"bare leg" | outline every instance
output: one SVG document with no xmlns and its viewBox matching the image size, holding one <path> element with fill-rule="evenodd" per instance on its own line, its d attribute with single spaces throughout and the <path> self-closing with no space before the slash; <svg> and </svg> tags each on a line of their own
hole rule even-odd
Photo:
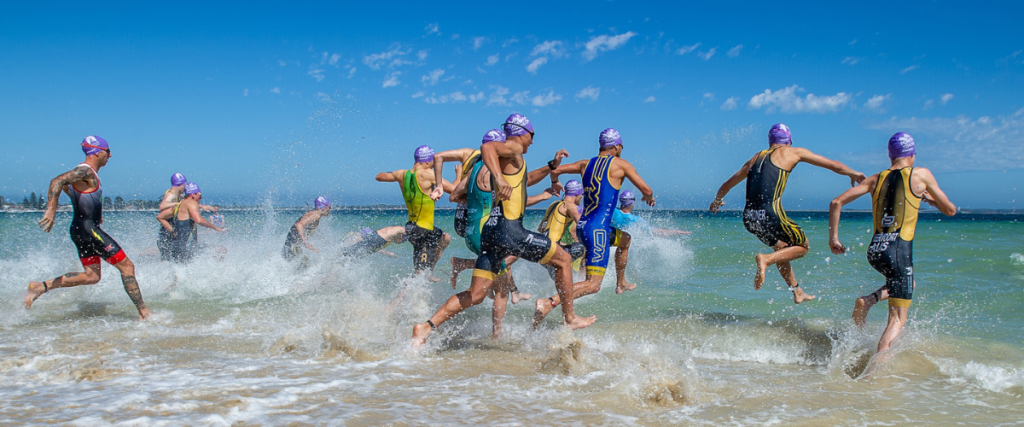
<svg viewBox="0 0 1024 427">
<path fill-rule="evenodd" d="M 889 349 L 893 340 L 897 338 L 907 320 L 908 308 L 906 307 L 893 307 L 890 302 L 887 328 L 883 333 L 878 345 L 878 353 Z"/>
<path fill-rule="evenodd" d="M 427 338 L 434 328 L 466 309 L 481 303 L 486 297 L 494 283 L 493 279 L 474 275 L 469 289 L 459 293 L 449 298 L 427 322 L 415 325 L 411 343 L 414 347 L 418 347 L 425 343 Z"/>
<path fill-rule="evenodd" d="M 492 339 L 497 339 L 501 336 L 503 320 L 506 312 L 508 300 L 511 292 L 512 286 L 509 273 L 495 278 L 495 284 L 493 287 L 493 296 L 494 300 L 492 312 Z"/>
<path fill-rule="evenodd" d="M 71 287 L 83 285 L 91 285 L 99 282 L 101 278 L 101 265 L 98 263 L 85 267 L 85 272 L 81 273 L 75 272 L 69 273 L 51 280 L 42 282 L 30 282 L 24 299 L 25 308 L 29 309 L 34 301 L 40 296 L 50 290 L 65 287 Z"/>
<path fill-rule="evenodd" d="M 814 300 L 816 296 L 805 293 L 799 286 L 794 273 L 789 262 L 777 262 L 776 265 L 781 275 L 784 279 L 793 294 L 795 303 L 799 304 L 805 301 Z"/>
<path fill-rule="evenodd" d="M 437 247 L 435 253 L 431 267 L 431 272 L 435 268 L 437 263 L 444 251 L 449 245 L 451 240 L 451 236 L 445 232 L 442 238 Z M 440 281 L 440 279 L 436 278 L 431 274 L 430 281 L 435 282 Z"/>
<path fill-rule="evenodd" d="M 765 271 L 768 266 L 777 263 L 781 263 L 788 262 L 803 257 L 807 252 L 807 248 L 803 246 L 789 246 L 785 243 L 779 242 L 772 248 L 776 251 L 771 254 L 758 254 L 755 256 L 756 270 L 754 284 L 755 290 L 759 290 L 763 284 L 765 277 Z"/>
<path fill-rule="evenodd" d="M 853 315 L 854 323 L 859 327 L 863 327 L 866 322 L 866 318 L 871 307 L 877 303 L 888 298 L 888 293 L 887 288 L 884 286 L 871 294 L 861 297 L 856 300 Z"/>
<path fill-rule="evenodd" d="M 476 259 L 467 259 L 452 257 L 451 260 L 451 281 L 452 289 L 456 289 L 457 282 L 457 278 L 460 272 L 464 270 L 472 268 L 475 264 Z"/>
<path fill-rule="evenodd" d="M 617 284 L 615 294 L 621 294 L 626 291 L 630 291 L 636 288 L 636 284 L 627 283 L 625 277 L 625 271 L 627 266 L 629 250 L 631 243 L 631 237 L 627 232 L 622 232 L 618 248 L 615 255 L 616 274 Z"/>
<path fill-rule="evenodd" d="M 135 276 L 135 271 L 134 264 L 127 257 L 120 262 L 114 265 L 120 272 L 123 284 L 125 290 L 138 310 L 139 316 L 139 320 L 144 320 L 149 317 L 150 313 L 143 300 L 142 295 Z"/>
<path fill-rule="evenodd" d="M 598 292 L 605 275 L 588 274 L 584 281 L 573 284 L 572 293 L 572 300 Z M 536 328 L 539 324 L 554 307 L 562 303 L 563 299 L 560 293 L 550 298 L 538 300 L 536 303 L 536 308 L 534 316 L 533 327 Z"/>
</svg>

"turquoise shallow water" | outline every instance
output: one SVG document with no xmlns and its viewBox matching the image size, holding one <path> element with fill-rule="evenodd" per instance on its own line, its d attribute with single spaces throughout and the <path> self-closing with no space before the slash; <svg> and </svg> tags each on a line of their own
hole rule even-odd
<svg viewBox="0 0 1024 427">
<path fill-rule="evenodd" d="M 41 233 L 34 225 L 39 213 L 0 214 L 0 265 L 6 273 L 0 285 L 0 327 L 6 340 L 0 345 L 0 424 L 47 423 L 177 425 L 288 424 L 395 425 L 667 425 L 891 425 L 897 423 L 1008 425 L 1024 420 L 1024 237 L 1024 217 L 961 215 L 950 219 L 930 212 L 921 218 L 915 243 L 916 288 L 908 328 L 894 348 L 894 356 L 871 379 L 853 380 L 872 352 L 885 321 L 884 304 L 872 311 L 866 329 L 855 329 L 850 318 L 854 298 L 879 288 L 883 280 L 864 259 L 870 224 L 869 213 L 844 213 L 841 238 L 854 252 L 836 257 L 827 248 L 827 219 L 824 213 L 790 212 L 810 238 L 811 252 L 793 264 L 803 287 L 819 299 L 796 306 L 778 274 L 771 270 L 763 290 L 753 291 L 753 255 L 767 249 L 745 231 L 737 212 L 641 211 L 654 226 L 692 231 L 692 236 L 661 238 L 640 233 L 635 236 L 626 278 L 639 284 L 638 290 L 618 296 L 609 280 L 598 294 L 579 300 L 578 313 L 599 316 L 595 326 L 573 333 L 560 328 L 554 313 L 537 332 L 529 331 L 532 301 L 510 306 L 505 337 L 491 341 L 489 303 L 471 309 L 444 325 L 421 353 L 406 346 L 412 323 L 424 321 L 452 291 L 449 285 L 410 277 L 411 247 L 392 244 L 397 259 L 378 254 L 358 261 L 334 256 L 346 236 L 360 228 L 404 224 L 402 211 L 334 211 L 312 238 L 322 253 L 310 255 L 310 268 L 299 271 L 278 256 L 288 227 L 302 212 L 267 209 L 225 213 L 229 234 L 201 233 L 201 240 L 216 248 L 186 267 L 159 262 L 155 252 L 156 223 L 151 212 L 109 212 L 103 225 L 136 262 L 141 288 L 154 317 L 138 323 L 114 269 L 106 266 L 101 284 L 51 292 L 26 311 L 19 305 L 27 282 L 80 270 L 63 213 L 52 234 Z M 521 261 L 512 268 L 522 291 L 550 297 L 555 288 L 543 269 Z M 461 240 L 456 238 L 444 256 L 470 257 Z M 451 212 L 440 212 L 437 224 L 451 232 Z M 408 296 L 391 310 L 387 306 L 403 285 Z M 434 274 L 446 279 L 450 267 L 442 260 Z M 530 212 L 525 223 L 535 227 L 541 212 Z M 469 274 L 462 274 L 459 291 L 468 286 Z"/>
</svg>

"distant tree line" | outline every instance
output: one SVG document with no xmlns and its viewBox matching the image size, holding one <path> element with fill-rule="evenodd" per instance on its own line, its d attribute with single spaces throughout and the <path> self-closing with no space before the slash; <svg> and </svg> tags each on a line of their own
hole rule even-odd
<svg viewBox="0 0 1024 427">
<path fill-rule="evenodd" d="M 103 198 L 103 207 L 105 210 L 146 209 L 157 209 L 161 199 L 153 200 L 132 200 L 126 201 L 120 195 L 112 199 L 108 196 Z M 39 196 L 33 191 L 29 196 L 23 198 L 22 202 L 15 205 L 25 209 L 37 209 L 41 210 L 46 208 L 46 198 Z M 6 208 L 7 204 L 4 198 L 0 195 L 0 209 Z"/>
</svg>

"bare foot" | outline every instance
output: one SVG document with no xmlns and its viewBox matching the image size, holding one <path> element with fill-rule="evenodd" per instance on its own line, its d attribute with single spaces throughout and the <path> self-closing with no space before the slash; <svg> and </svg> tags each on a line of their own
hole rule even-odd
<svg viewBox="0 0 1024 427">
<path fill-rule="evenodd" d="M 767 260 L 768 256 L 763 254 L 758 254 L 755 256 L 756 270 L 754 282 L 754 290 L 760 290 L 764 282 L 765 272 L 768 265 Z"/>
<path fill-rule="evenodd" d="M 536 308 L 533 320 L 532 328 L 536 329 L 546 316 L 554 307 L 552 303 L 551 299 L 540 299 L 536 301 L 535 307 Z"/>
<path fill-rule="evenodd" d="M 145 320 L 149 317 L 151 313 L 149 309 L 148 308 L 144 308 L 144 309 L 139 310 L 139 319 L 140 321 Z"/>
<path fill-rule="evenodd" d="M 622 284 L 617 286 L 615 292 L 617 294 L 621 294 L 625 292 L 626 291 L 630 291 L 635 289 L 637 285 L 635 284 L 624 283 Z"/>
<path fill-rule="evenodd" d="M 30 282 L 28 289 L 25 295 L 25 299 L 24 304 L 26 309 L 29 309 L 35 300 L 44 293 L 46 292 L 44 284 L 41 282 Z"/>
<path fill-rule="evenodd" d="M 432 283 L 440 282 L 442 279 L 435 277 L 432 275 L 427 279 Z"/>
<path fill-rule="evenodd" d="M 520 292 L 512 292 L 511 295 L 511 300 L 513 304 L 517 304 L 519 302 L 523 300 L 528 300 L 532 298 L 532 296 L 533 295 Z"/>
<path fill-rule="evenodd" d="M 425 323 L 415 324 L 414 326 L 412 339 L 411 344 L 414 348 L 418 348 L 422 346 L 426 341 L 429 335 L 433 331 L 429 324 Z"/>
<path fill-rule="evenodd" d="M 575 317 L 572 321 L 567 324 L 573 330 L 585 328 L 593 324 L 596 320 L 596 315 L 585 318 L 579 317 L 580 316 Z"/>
<path fill-rule="evenodd" d="M 803 292 L 801 288 L 798 287 L 793 290 L 794 300 L 795 304 L 799 304 L 805 301 L 815 300 L 816 296 Z"/>
<path fill-rule="evenodd" d="M 855 307 L 853 313 L 853 317 L 855 324 L 859 327 L 863 327 L 866 322 L 866 317 L 870 308 L 875 304 L 868 302 L 868 297 L 859 297 L 855 303 Z"/>
</svg>

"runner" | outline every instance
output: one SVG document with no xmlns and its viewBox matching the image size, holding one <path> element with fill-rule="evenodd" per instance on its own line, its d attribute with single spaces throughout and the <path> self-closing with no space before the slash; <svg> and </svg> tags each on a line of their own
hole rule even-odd
<svg viewBox="0 0 1024 427">
<path fill-rule="evenodd" d="M 184 193 L 185 197 L 173 209 L 161 212 L 157 217 L 163 228 L 169 231 L 171 236 L 169 251 L 171 260 L 177 263 L 185 263 L 191 260 L 200 249 L 196 224 L 221 232 L 225 231 L 206 220 L 199 214 L 199 203 L 202 198 L 202 193 L 197 183 L 185 183 Z"/>
<path fill-rule="evenodd" d="M 376 230 L 369 228 L 363 228 L 357 237 L 345 247 L 341 251 L 341 255 L 348 256 L 363 256 L 378 252 L 394 258 L 395 254 L 383 249 L 391 243 L 400 244 L 406 242 L 404 226 L 389 226 Z"/>
<path fill-rule="evenodd" d="M 211 223 L 212 223 L 218 227 L 224 228 L 224 216 L 220 213 L 220 209 L 219 205 L 213 205 L 213 213 L 210 218 Z"/>
<path fill-rule="evenodd" d="M 576 232 L 576 225 L 581 215 L 578 209 L 582 200 L 583 188 L 582 184 L 576 180 L 570 180 L 564 185 L 565 194 L 562 200 L 551 204 L 547 209 L 537 231 L 544 233 L 553 241 L 557 242 L 571 255 L 574 264 L 585 255 L 586 249 L 578 240 Z M 556 271 L 553 266 L 544 265 L 554 281 Z"/>
<path fill-rule="evenodd" d="M 174 173 L 171 177 L 171 188 L 166 191 L 163 196 L 158 208 L 161 213 L 174 208 L 182 198 L 184 187 L 187 182 L 186 177 L 180 173 Z M 161 261 L 170 261 L 171 231 L 169 231 L 161 224 L 159 228 L 157 245 L 160 255 Z"/>
<path fill-rule="evenodd" d="M 437 188 L 450 193 L 454 185 L 442 179 L 438 185 L 433 169 L 434 159 L 434 151 L 428 146 L 424 145 L 417 148 L 414 154 L 415 163 L 412 169 L 380 173 L 375 177 L 378 182 L 398 182 L 409 213 L 406 229 L 407 238 L 414 250 L 413 259 L 415 274 L 420 274 L 425 271 L 433 269 L 437 261 L 452 239 L 449 235 L 434 225 L 435 194 L 440 199 L 440 194 L 436 193 Z M 431 281 L 440 281 L 431 276 Z"/>
<path fill-rule="evenodd" d="M 301 216 L 293 225 L 290 229 L 288 234 L 282 252 L 283 259 L 290 261 L 302 254 L 302 245 L 318 254 L 320 251 L 307 241 L 308 234 L 314 232 L 319 225 L 320 219 L 328 215 L 332 206 L 326 197 L 320 196 L 314 200 L 314 208 Z"/>
<path fill-rule="evenodd" d="M 833 254 L 844 254 L 846 249 L 839 240 L 838 229 L 843 206 L 870 192 L 872 196 L 874 234 L 867 252 L 867 258 L 870 265 L 885 277 L 886 284 L 871 294 L 856 299 L 853 317 L 858 326 L 864 326 L 868 312 L 873 305 L 883 300 L 889 299 L 888 322 L 877 347 L 878 352 L 887 351 L 906 323 L 908 311 L 915 286 L 912 251 L 921 200 L 937 209 L 946 216 L 953 216 L 957 209 L 940 188 L 935 178 L 928 169 L 914 166 L 916 157 L 915 142 L 911 135 L 899 131 L 889 139 L 888 148 L 891 167 L 867 178 L 859 185 L 846 191 L 831 202 L 829 219 L 830 239 L 830 248 Z"/>
<path fill-rule="evenodd" d="M 584 187 L 583 205 L 584 211 L 577 228 L 579 237 L 586 249 L 586 279 L 573 285 L 573 299 L 599 292 L 609 259 L 609 246 L 617 245 L 615 238 L 618 232 L 611 227 L 611 219 L 622 183 L 627 179 L 644 194 L 642 200 L 652 206 L 656 205 L 652 189 L 645 183 L 632 165 L 621 157 L 623 143 L 620 135 L 614 128 L 607 128 L 599 136 L 599 156 L 562 166 L 552 172 L 553 180 L 564 174 L 581 174 Z M 562 294 L 537 301 L 533 324 L 535 328 L 553 308 L 564 301 Z M 620 272 L 617 277 L 616 294 L 634 289 L 636 285 L 625 282 L 624 275 L 627 259 L 619 252 L 615 255 L 616 267 Z"/>
<path fill-rule="evenodd" d="M 74 209 L 69 232 L 72 242 L 76 245 L 79 257 L 84 268 L 84 273 L 72 272 L 48 281 L 30 282 L 25 298 L 25 306 L 28 310 L 37 298 L 52 289 L 96 284 L 101 280 L 102 274 L 100 262 L 101 258 L 119 270 L 124 288 L 137 309 L 140 321 L 146 319 L 151 314 L 144 302 L 135 275 L 134 265 L 115 240 L 102 230 L 102 190 L 98 172 L 110 159 L 111 153 L 108 143 L 102 137 L 90 135 L 80 144 L 86 156 L 85 162 L 51 180 L 46 211 L 37 224 L 46 232 L 50 232 L 53 226 L 59 198 L 62 191 L 68 194 Z"/>
<path fill-rule="evenodd" d="M 629 240 L 627 229 L 638 228 L 648 231 L 657 236 L 668 237 L 666 236 L 693 234 L 691 232 L 682 230 L 658 228 L 650 226 L 643 218 L 632 213 L 635 202 L 635 197 L 631 190 L 624 190 L 619 197 L 620 207 L 614 211 L 611 222 L 612 228 L 620 231 L 623 237 Z M 624 250 L 620 242 L 619 250 Z M 628 243 L 627 246 L 625 250 L 628 250 Z"/>
<path fill-rule="evenodd" d="M 768 133 L 769 148 L 754 155 L 731 177 L 721 186 L 709 209 L 714 214 L 724 205 L 723 199 L 734 186 L 746 179 L 746 204 L 743 214 L 745 228 L 774 250 L 771 254 L 757 254 L 755 258 L 756 270 L 753 289 L 759 290 L 765 279 L 765 269 L 774 263 L 792 292 L 796 304 L 815 299 L 814 295 L 807 294 L 800 288 L 790 262 L 804 256 L 808 250 L 808 243 L 805 234 L 797 224 L 788 218 L 782 207 L 781 197 L 790 173 L 802 161 L 851 178 L 851 187 L 864 180 L 864 174 L 853 170 L 842 163 L 816 154 L 805 148 L 791 146 L 792 142 L 791 132 L 786 125 L 780 123 L 772 126 Z"/>
<path fill-rule="evenodd" d="M 528 261 L 555 265 L 558 270 L 556 286 L 568 299 L 563 308 L 564 322 L 574 330 L 591 325 L 596 318 L 577 318 L 573 311 L 571 301 L 571 275 L 569 269 L 571 258 L 567 252 L 544 235 L 526 230 L 522 224 L 527 199 L 526 192 L 527 187 L 540 181 L 559 165 L 561 159 L 569 155 L 565 150 L 559 151 L 547 167 L 527 173 L 527 166 L 523 156 L 532 144 L 535 133 L 533 126 L 525 116 L 513 113 L 503 126 L 507 139 L 503 142 L 491 142 L 481 145 L 482 159 L 491 174 L 491 187 L 497 198 L 481 232 L 481 255 L 477 260 L 470 289 L 450 297 L 430 319 L 414 327 L 412 341 L 413 346 L 421 346 L 433 330 L 440 324 L 468 308 L 481 303 L 490 291 L 508 255 L 513 255 Z"/>
</svg>

